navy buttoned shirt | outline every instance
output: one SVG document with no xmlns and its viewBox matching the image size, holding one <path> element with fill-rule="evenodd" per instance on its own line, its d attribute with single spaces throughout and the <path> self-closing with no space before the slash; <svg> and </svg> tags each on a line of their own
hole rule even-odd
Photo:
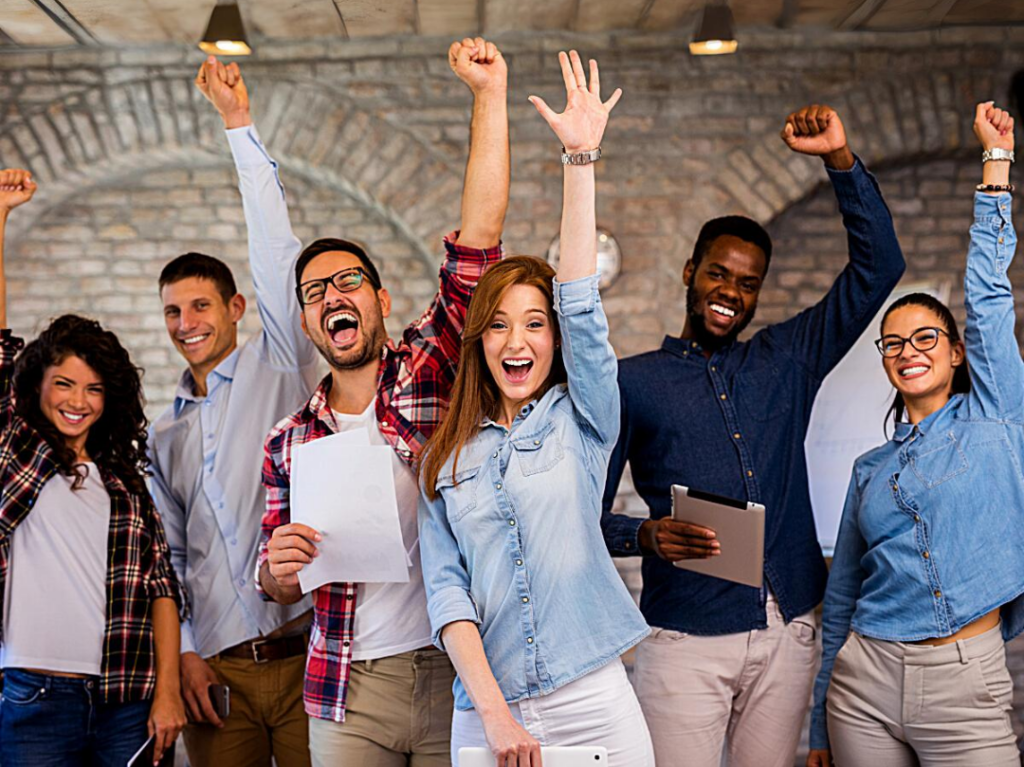
<svg viewBox="0 0 1024 767">
<path fill-rule="evenodd" d="M 765 505 L 766 513 L 764 574 L 787 621 L 812 609 L 822 600 L 827 572 L 816 533 L 809 493 L 804 444 L 814 398 L 823 380 L 871 323 L 904 271 L 904 261 L 888 211 L 875 180 L 858 160 L 850 171 L 828 171 L 848 235 L 850 261 L 821 301 L 788 321 L 769 326 L 744 341 L 716 350 L 708 359 L 695 341 L 667 336 L 660 349 L 620 361 L 621 428 L 619 441 L 610 461 L 602 520 L 605 543 L 615 557 L 639 554 L 638 530 L 644 520 L 610 512 L 626 461 L 630 462 L 634 485 L 654 520 L 671 514 L 671 486 L 675 484 Z M 767 627 L 764 591 L 678 568 L 654 555 L 643 558 L 641 611 L 650 625 L 698 635 L 720 635 Z"/>
</svg>

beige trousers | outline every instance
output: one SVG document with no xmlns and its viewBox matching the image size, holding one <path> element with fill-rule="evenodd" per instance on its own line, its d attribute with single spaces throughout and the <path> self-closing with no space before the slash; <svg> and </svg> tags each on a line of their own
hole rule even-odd
<svg viewBox="0 0 1024 767">
<path fill-rule="evenodd" d="M 656 628 L 636 649 L 634 685 L 652 736 L 657 767 L 719 767 L 726 742 L 728 767 L 793 767 L 818 663 L 815 618 L 810 612 L 786 624 L 773 597 L 767 603 L 768 629 L 710 637 L 692 635 Z"/>
<path fill-rule="evenodd" d="M 313 767 L 449 767 L 450 730 L 453 707 L 452 687 L 455 674 L 448 655 L 431 647 L 380 659 L 352 662 L 345 721 L 341 723 L 309 717 L 309 744 Z"/>
<path fill-rule="evenodd" d="M 220 656 L 210 657 L 207 661 L 221 683 L 230 686 L 230 715 L 225 719 L 223 729 L 207 724 L 188 724 L 183 733 L 189 763 L 194 767 L 270 767 L 272 756 L 278 767 L 309 767 L 308 724 L 302 698 L 305 656 L 299 656 L 260 664 L 248 659 Z"/>
<path fill-rule="evenodd" d="M 838 653 L 827 697 L 828 727 L 836 767 L 1019 767 L 1021 762 L 1010 720 L 1013 683 L 1006 665 L 1004 643 L 999 626 L 978 636 L 941 646 L 880 641 L 852 634 Z"/>
</svg>

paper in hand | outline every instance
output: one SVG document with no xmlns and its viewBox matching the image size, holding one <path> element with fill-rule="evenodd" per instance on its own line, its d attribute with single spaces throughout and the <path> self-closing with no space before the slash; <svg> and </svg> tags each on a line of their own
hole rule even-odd
<svg viewBox="0 0 1024 767">
<path fill-rule="evenodd" d="M 292 457 L 291 488 L 291 521 L 311 526 L 324 536 L 317 546 L 320 555 L 298 572 L 298 578 L 303 594 L 331 582 L 409 582 L 409 561 L 402 537 L 389 446 L 371 446 L 366 430 L 358 429 L 330 436 L 296 447 Z"/>
</svg>

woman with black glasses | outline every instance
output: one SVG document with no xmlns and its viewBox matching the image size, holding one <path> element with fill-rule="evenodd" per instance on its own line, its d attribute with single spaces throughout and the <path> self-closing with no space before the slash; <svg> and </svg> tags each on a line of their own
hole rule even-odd
<svg viewBox="0 0 1024 767">
<path fill-rule="evenodd" d="M 886 373 L 895 388 L 893 439 L 856 460 L 823 607 L 823 663 L 816 682 L 808 767 L 825 767 L 831 755 L 839 767 L 934 765 L 1018 767 L 1020 760 L 1009 718 L 1013 685 L 1005 660 L 1004 642 L 1024 630 L 1024 530 L 1019 513 L 1024 506 L 1024 369 L 1014 332 L 1014 300 L 1007 272 L 1017 242 L 1010 215 L 1009 167 L 1013 158 L 1013 118 L 990 103 L 978 104 L 974 129 L 984 149 L 983 182 L 976 193 L 965 277 L 966 326 L 963 340 L 948 308 L 930 295 L 912 294 L 892 304 L 884 315 L 878 346 Z"/>
</svg>

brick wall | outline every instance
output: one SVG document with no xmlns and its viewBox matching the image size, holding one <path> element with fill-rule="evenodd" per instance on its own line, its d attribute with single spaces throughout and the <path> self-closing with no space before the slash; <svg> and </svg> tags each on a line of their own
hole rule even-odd
<svg viewBox="0 0 1024 767">
<path fill-rule="evenodd" d="M 680 273 L 701 222 L 717 214 L 744 213 L 770 225 L 777 250 L 756 323 L 782 320 L 820 298 L 845 261 L 845 239 L 819 162 L 791 155 L 776 137 L 784 114 L 808 102 L 830 103 L 842 113 L 853 148 L 877 171 L 910 264 L 908 279 L 948 278 L 960 320 L 962 266 L 970 215 L 970 188 L 978 176 L 977 152 L 970 128 L 973 103 L 991 97 L 1005 104 L 1009 78 L 1024 65 L 1024 28 L 978 28 L 895 35 L 745 30 L 739 56 L 696 59 L 686 54 L 686 34 L 516 35 L 498 41 L 510 61 L 513 182 L 506 237 L 508 252 L 543 254 L 558 230 L 561 185 L 556 142 L 525 97 L 534 92 L 556 105 L 563 103 L 554 52 L 569 44 L 600 60 L 604 84 L 625 88 L 604 143 L 607 159 L 598 165 L 599 223 L 617 236 L 623 249 L 623 275 L 604 295 L 616 348 L 623 356 L 652 348 L 683 325 L 683 294 Z M 0 166 L 30 166 L 42 186 L 34 202 L 11 217 L 9 260 L 12 325 L 30 334 L 62 310 L 92 313 L 123 337 L 144 367 L 152 413 L 169 401 L 180 363 L 164 334 L 154 282 L 163 262 L 192 248 L 222 257 L 234 267 L 244 293 L 253 296 L 247 273 L 244 221 L 219 120 L 190 84 L 202 55 L 193 49 L 171 48 L 7 53 L 0 60 Z M 242 65 L 250 86 L 257 125 L 281 167 L 297 232 L 304 241 L 329 234 L 364 239 L 377 257 L 397 305 L 393 333 L 423 305 L 433 289 L 439 237 L 456 223 L 468 132 L 469 95 L 447 70 L 445 39 L 386 40 L 266 45 Z M 626 480 L 619 507 L 641 515 L 645 510 Z M 1010 666 L 1024 678 L 1024 650 L 1015 643 Z M 633 589 L 640 584 L 635 560 L 620 568 Z M 250 309 L 242 330 L 251 333 L 258 321 Z M 1020 263 L 1011 274 L 1024 290 Z"/>
</svg>

